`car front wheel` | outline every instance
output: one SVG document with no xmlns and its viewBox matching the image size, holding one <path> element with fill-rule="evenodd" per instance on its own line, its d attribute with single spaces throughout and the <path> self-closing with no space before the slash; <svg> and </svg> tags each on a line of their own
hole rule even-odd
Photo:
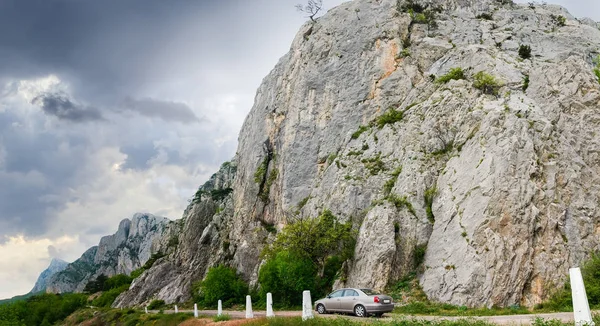
<svg viewBox="0 0 600 326">
<path fill-rule="evenodd" d="M 354 314 L 358 317 L 365 317 L 366 315 L 366 310 L 364 306 L 360 305 L 356 305 L 354 309 Z"/>
<path fill-rule="evenodd" d="M 319 314 L 325 314 L 326 312 L 326 310 L 323 304 L 318 304 L 316 309 Z"/>
</svg>

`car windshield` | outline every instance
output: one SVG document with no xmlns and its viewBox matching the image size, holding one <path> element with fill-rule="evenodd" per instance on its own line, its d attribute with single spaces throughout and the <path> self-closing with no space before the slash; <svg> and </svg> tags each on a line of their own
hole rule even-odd
<svg viewBox="0 0 600 326">
<path fill-rule="evenodd" d="M 367 295 L 374 295 L 378 294 L 378 293 L 371 289 L 359 289 Z"/>
</svg>

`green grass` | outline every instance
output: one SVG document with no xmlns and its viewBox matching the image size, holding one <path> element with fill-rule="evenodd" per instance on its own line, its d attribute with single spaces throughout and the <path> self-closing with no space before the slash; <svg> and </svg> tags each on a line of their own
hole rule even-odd
<svg viewBox="0 0 600 326">
<path fill-rule="evenodd" d="M 490 316 L 505 315 L 526 314 L 530 314 L 534 312 L 522 307 L 515 306 L 507 308 L 468 308 L 465 306 L 457 306 L 449 304 L 426 302 L 411 302 L 404 306 L 398 307 L 394 309 L 394 313 L 413 315 L 424 315 L 447 316 Z"/>
<path fill-rule="evenodd" d="M 301 325 L 312 326 L 330 325 L 335 326 L 348 326 L 371 325 L 409 326 L 427 325 L 428 326 L 491 326 L 495 324 L 484 321 L 472 319 L 446 320 L 436 320 L 434 321 L 420 320 L 416 318 L 402 318 L 390 320 L 373 320 L 369 319 L 359 320 L 352 320 L 345 318 L 327 318 L 316 316 L 315 318 L 304 321 L 302 321 L 301 317 L 278 317 L 257 319 L 244 325 L 253 326 L 260 326 L 264 325 L 275 326 Z"/>
<path fill-rule="evenodd" d="M 215 316 L 213 319 L 214 322 L 227 321 L 231 320 L 231 316 L 227 314 L 221 314 L 223 315 Z"/>
</svg>

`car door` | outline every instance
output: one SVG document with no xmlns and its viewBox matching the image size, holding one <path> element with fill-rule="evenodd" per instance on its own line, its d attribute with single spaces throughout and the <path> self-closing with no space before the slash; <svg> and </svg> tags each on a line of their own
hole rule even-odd
<svg viewBox="0 0 600 326">
<path fill-rule="evenodd" d="M 344 292 L 343 296 L 341 299 L 340 304 L 341 302 L 340 308 L 342 311 L 353 312 L 354 306 L 358 299 L 358 292 L 352 289 L 345 289 Z"/>
<path fill-rule="evenodd" d="M 324 302 L 326 310 L 329 311 L 339 311 L 340 309 L 340 305 L 341 299 L 343 296 L 344 290 L 339 290 L 331 293 Z"/>
</svg>

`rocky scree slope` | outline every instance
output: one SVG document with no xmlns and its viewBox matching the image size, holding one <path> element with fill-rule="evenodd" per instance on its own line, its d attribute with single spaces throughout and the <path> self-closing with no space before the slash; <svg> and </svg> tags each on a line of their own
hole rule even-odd
<svg viewBox="0 0 600 326">
<path fill-rule="evenodd" d="M 600 26 L 589 19 L 577 20 L 561 7 L 549 5 L 523 5 L 504 0 L 458 0 L 419 2 L 388 0 L 354 0 L 331 10 L 316 22 L 303 25 L 289 51 L 263 81 L 256 94 L 255 103 L 242 128 L 235 162 L 226 164 L 199 192 L 216 191 L 224 196 L 203 196 L 191 204 L 184 216 L 178 249 L 148 270 L 115 302 L 115 306 L 141 305 L 155 298 L 171 302 L 189 300 L 192 282 L 202 279 L 208 267 L 223 262 L 238 269 L 251 284 L 256 284 L 262 247 L 275 237 L 271 227 L 281 228 L 293 217 L 314 217 L 327 208 L 342 220 L 352 220 L 359 230 L 354 260 L 346 262 L 336 285 L 383 288 L 414 271 L 429 299 L 461 305 L 480 306 L 535 305 L 566 281 L 568 268 L 576 266 L 600 245 L 600 175 L 600 85 L 592 69 L 600 48 Z M 454 68 L 462 68 L 463 74 L 444 83 L 438 81 Z M 520 45 L 531 46 L 531 58 L 519 56 Z"/>
<path fill-rule="evenodd" d="M 102 274 L 109 277 L 119 274 L 129 274 L 134 270 L 140 268 L 154 254 L 167 252 L 174 249 L 169 240 L 175 228 L 175 223 L 165 218 L 147 214 L 136 213 L 131 219 L 125 219 L 120 222 L 117 232 L 113 235 L 103 237 L 98 245 L 87 250 L 80 258 L 49 278 L 45 287 L 46 292 L 55 293 L 82 292 L 89 281 Z"/>
</svg>

